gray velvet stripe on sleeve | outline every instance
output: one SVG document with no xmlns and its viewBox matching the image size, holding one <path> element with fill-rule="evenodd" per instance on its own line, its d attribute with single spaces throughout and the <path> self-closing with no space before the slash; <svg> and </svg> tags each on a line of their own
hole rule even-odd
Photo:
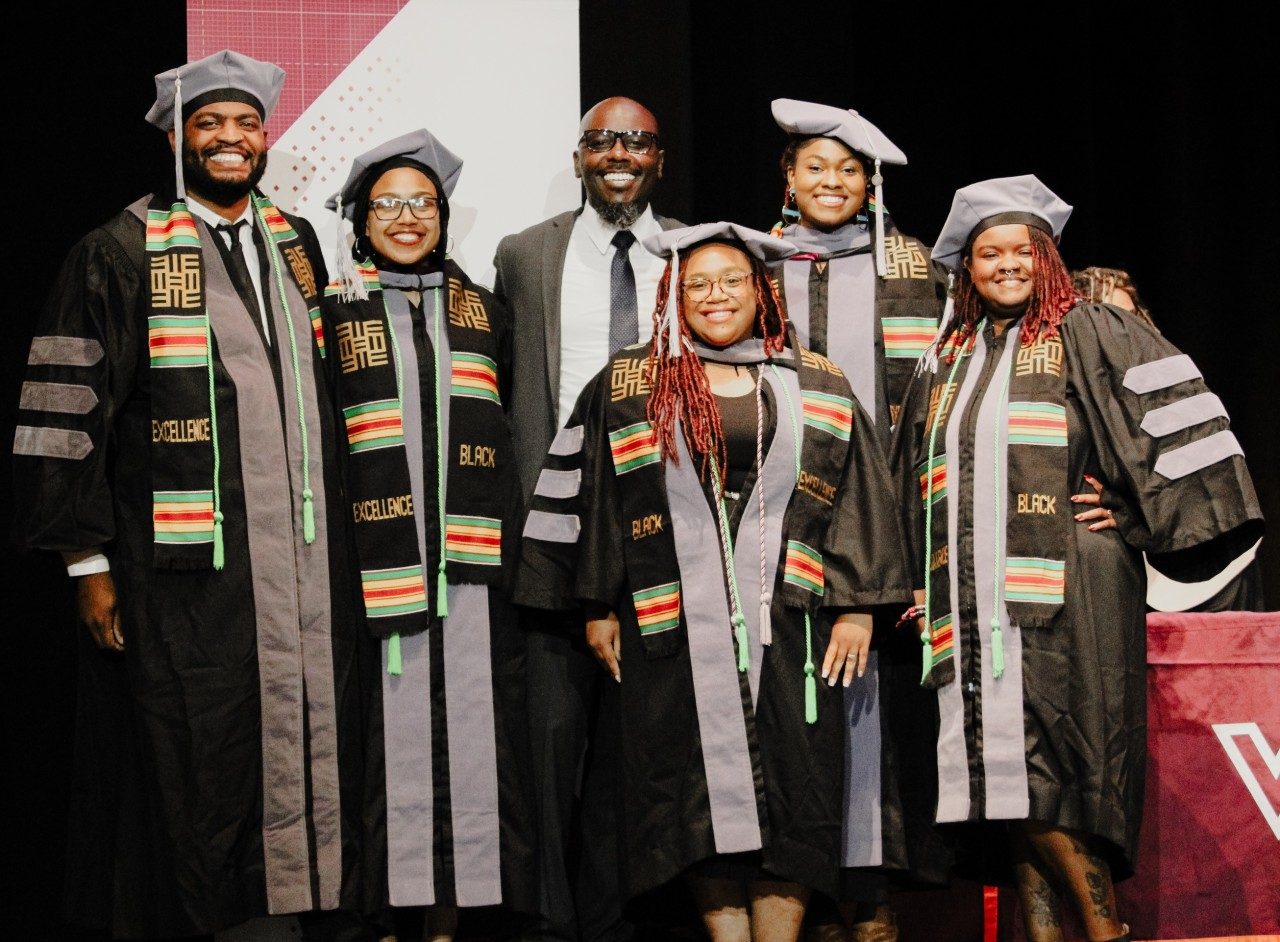
<svg viewBox="0 0 1280 942">
<path fill-rule="evenodd" d="M 40 382 L 24 382 L 21 391 L 19 408 L 26 410 L 72 414 L 87 414 L 98 404 L 98 397 L 92 388 L 84 385 Z"/>
<path fill-rule="evenodd" d="M 543 469 L 540 473 L 535 490 L 535 495 L 555 499 L 563 499 L 576 497 L 579 493 L 582 473 L 580 469 L 565 470 Z"/>
<path fill-rule="evenodd" d="M 1129 368 L 1126 372 L 1123 384 L 1126 389 L 1137 394 L 1145 394 L 1167 388 L 1186 381 L 1201 378 L 1201 373 L 1189 356 L 1183 354 L 1179 354 Z"/>
<path fill-rule="evenodd" d="M 93 450 L 93 442 L 88 434 L 80 430 L 74 430 L 20 425 L 16 427 L 13 450 L 15 455 L 81 460 Z"/>
<path fill-rule="evenodd" d="M 1163 453 L 1157 459 L 1154 469 L 1157 473 L 1171 480 L 1179 479 L 1232 456 L 1243 455 L 1242 448 L 1233 433 L 1227 429 Z"/>
<path fill-rule="evenodd" d="M 1150 411 L 1145 414 L 1141 423 L 1141 430 L 1154 437 L 1163 437 L 1219 417 L 1228 417 L 1222 401 L 1213 393 L 1205 392 Z"/>
<path fill-rule="evenodd" d="M 28 365 L 33 366 L 52 365 L 59 366 L 82 367 L 93 366 L 103 358 L 103 349 L 97 340 L 89 338 L 54 336 L 38 336 L 33 339 L 28 358 Z"/>
</svg>

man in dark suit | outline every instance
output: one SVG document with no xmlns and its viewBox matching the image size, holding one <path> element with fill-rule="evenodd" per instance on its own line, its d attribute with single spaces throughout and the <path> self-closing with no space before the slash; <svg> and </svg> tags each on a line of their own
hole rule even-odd
<svg viewBox="0 0 1280 942">
<path fill-rule="evenodd" d="M 586 190 L 586 204 L 502 239 L 497 249 L 495 291 L 512 312 L 514 322 L 513 389 L 509 404 L 517 461 L 526 501 L 532 496 L 547 450 L 582 389 L 615 349 L 649 337 L 657 287 L 665 264 L 639 244 L 646 236 L 683 224 L 653 215 L 648 198 L 663 171 L 658 122 L 646 108 L 631 99 L 610 97 L 585 113 L 572 163 Z M 635 929 L 621 919 L 609 741 L 616 736 L 616 704 L 585 641 L 582 617 L 530 623 L 528 658 L 531 738 L 535 762 L 546 920 L 537 938 L 574 940 L 629 939 Z"/>
</svg>

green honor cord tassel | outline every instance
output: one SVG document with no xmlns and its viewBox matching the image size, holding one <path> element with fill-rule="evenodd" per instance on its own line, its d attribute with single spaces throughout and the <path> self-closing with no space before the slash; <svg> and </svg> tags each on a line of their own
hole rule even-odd
<svg viewBox="0 0 1280 942">
<path fill-rule="evenodd" d="M 214 511 L 213 543 L 213 566 L 215 570 L 220 571 L 225 567 L 225 552 L 223 532 L 223 514 L 219 511 Z"/>
<path fill-rule="evenodd" d="M 815 676 L 815 667 L 812 657 L 812 644 L 811 621 L 808 611 L 805 611 L 805 620 L 806 661 L 804 666 L 805 678 L 805 720 L 807 724 L 813 724 L 817 722 L 818 715 L 817 702 L 817 682 Z"/>
<path fill-rule="evenodd" d="M 732 617 L 738 651 L 738 671 L 748 672 L 750 664 L 750 654 L 748 633 L 744 615 L 740 611 Z"/>
<path fill-rule="evenodd" d="M 400 639 L 400 635 L 397 633 L 391 635 L 387 640 L 387 673 L 392 676 L 400 676 L 402 673 L 402 657 Z"/>
<path fill-rule="evenodd" d="M 997 614 L 990 621 L 992 653 L 992 671 L 994 679 L 998 679 L 1003 675 L 1005 664 L 1004 653 L 1000 620 Z"/>
<path fill-rule="evenodd" d="M 442 618 L 448 617 L 449 611 L 447 599 L 447 581 L 445 563 L 442 561 L 438 571 L 437 582 L 437 615 Z"/>
<path fill-rule="evenodd" d="M 316 534 L 315 527 L 314 507 L 313 494 L 310 488 L 305 488 L 303 492 L 303 525 L 304 541 L 308 544 L 314 542 Z"/>
</svg>

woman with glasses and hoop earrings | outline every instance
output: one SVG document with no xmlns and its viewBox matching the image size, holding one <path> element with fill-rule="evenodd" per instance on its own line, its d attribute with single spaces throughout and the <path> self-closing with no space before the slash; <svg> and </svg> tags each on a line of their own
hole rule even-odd
<svg viewBox="0 0 1280 942">
<path fill-rule="evenodd" d="M 645 246 L 670 260 L 659 288 L 651 341 L 621 349 L 585 389 L 550 455 L 526 525 L 515 599 L 520 604 L 551 610 L 584 608 L 588 643 L 621 694 L 620 843 L 625 895 L 631 901 L 676 879 L 689 887 L 712 939 L 795 940 L 811 892 L 834 893 L 837 882 L 843 752 L 841 689 L 865 670 L 871 606 L 897 600 L 907 589 L 899 518 L 873 428 L 836 365 L 801 348 L 790 333 L 763 263 L 791 254 L 791 244 L 728 222 L 664 231 Z"/>
<path fill-rule="evenodd" d="M 425 129 L 389 141 L 355 159 L 347 182 L 327 205 L 339 214 L 339 280 L 324 291 L 323 329 L 347 433 L 347 478 L 367 626 L 383 642 L 379 678 L 369 683 L 382 694 L 369 737 L 371 787 L 384 791 L 382 814 L 370 824 L 367 859 L 380 862 L 369 876 L 372 904 L 425 908 L 424 940 L 452 939 L 461 911 L 486 906 L 484 918 L 537 912 L 523 671 L 524 637 L 504 593 L 520 510 L 511 438 L 502 404 L 509 373 L 509 317 L 495 299 L 446 257 L 450 199 L 462 162 Z M 351 221 L 357 237 L 348 251 L 341 220 Z"/>
</svg>

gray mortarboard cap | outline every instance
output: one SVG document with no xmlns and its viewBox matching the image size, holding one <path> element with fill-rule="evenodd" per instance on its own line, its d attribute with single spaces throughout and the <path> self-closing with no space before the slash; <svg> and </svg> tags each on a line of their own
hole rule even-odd
<svg viewBox="0 0 1280 942">
<path fill-rule="evenodd" d="M 846 110 L 822 104 L 782 98 L 773 101 L 771 107 L 774 119 L 783 130 L 793 135 L 833 137 L 856 152 L 885 163 L 903 165 L 907 163 L 907 156 L 874 125 L 852 109 Z"/>
<path fill-rule="evenodd" d="M 1058 240 L 1073 209 L 1033 175 L 988 179 L 962 188 L 955 193 L 949 214 L 932 251 L 932 259 L 950 270 L 956 269 L 972 239 L 986 229 L 1003 224 L 1023 224 L 1037 227 Z"/>
<path fill-rule="evenodd" d="M 884 243 L 884 204 L 880 163 L 906 165 L 907 156 L 873 124 L 852 109 L 842 109 L 822 104 L 782 98 L 773 101 L 771 107 L 774 119 L 783 130 L 794 135 L 831 137 L 843 143 L 854 151 L 875 161 L 871 177 L 875 198 L 875 256 L 878 275 L 884 276 L 887 270 L 887 261 Z"/>
<path fill-rule="evenodd" d="M 355 211 L 354 198 L 362 179 L 370 168 L 394 157 L 409 157 L 430 168 L 439 176 L 446 198 L 452 195 L 458 181 L 463 164 L 461 159 L 447 148 L 426 129 L 419 129 L 386 142 L 355 158 L 347 179 L 341 190 L 326 201 L 325 208 L 336 211 L 340 204 L 342 216 L 353 221 Z"/>
<path fill-rule="evenodd" d="M 175 128 L 175 116 L 183 106 L 211 92 L 226 90 L 240 94 L 225 100 L 244 100 L 258 108 L 264 121 L 269 117 L 278 102 L 284 81 L 285 72 L 274 64 L 257 60 L 232 50 L 223 50 L 200 60 L 155 75 L 156 100 L 145 117 L 147 121 L 165 132 Z"/>
<path fill-rule="evenodd" d="M 790 242 L 750 228 L 729 222 L 714 222 L 663 231 L 644 239 L 642 244 L 650 253 L 666 259 L 703 242 L 720 241 L 740 244 L 748 253 L 765 262 L 769 262 L 787 258 L 797 253 L 798 248 Z"/>
<path fill-rule="evenodd" d="M 723 242 L 742 247 L 746 252 L 764 262 L 784 259 L 796 254 L 798 248 L 789 241 L 737 224 L 721 221 L 662 231 L 643 240 L 642 244 L 651 254 L 670 259 L 669 291 L 660 330 L 665 327 L 667 334 L 667 347 L 672 357 L 679 357 L 682 352 L 679 337 L 679 288 L 678 283 L 679 253 L 708 242 Z"/>
</svg>

